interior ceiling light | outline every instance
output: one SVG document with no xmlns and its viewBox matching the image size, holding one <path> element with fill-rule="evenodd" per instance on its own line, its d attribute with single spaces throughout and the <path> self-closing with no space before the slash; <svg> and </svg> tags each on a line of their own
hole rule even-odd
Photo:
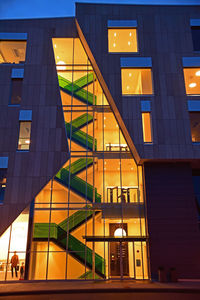
<svg viewBox="0 0 200 300">
<path fill-rule="evenodd" d="M 132 36 L 132 33 L 130 31 L 129 36 Z"/>
<path fill-rule="evenodd" d="M 66 66 L 62 66 L 66 64 L 65 63 L 64 61 L 59 61 L 57 64 L 56 69 L 59 70 L 66 70 L 67 69 Z M 60 65 L 60 66 L 59 67 L 59 65 Z"/>
<path fill-rule="evenodd" d="M 117 34 L 116 35 L 116 31 L 114 34 L 115 38 Z"/>
<path fill-rule="evenodd" d="M 131 43 L 130 42 L 129 40 L 128 43 L 129 47 Z"/>
<path fill-rule="evenodd" d="M 57 45 L 55 43 L 54 47 L 57 48 Z"/>
<path fill-rule="evenodd" d="M 195 83 L 191 83 L 190 82 L 189 87 L 192 88 L 196 87 L 197 84 Z"/>
<path fill-rule="evenodd" d="M 57 56 L 57 59 L 59 59 L 59 56 Z"/>
<path fill-rule="evenodd" d="M 30 144 L 30 140 L 26 140 L 25 142 L 26 144 Z"/>
<path fill-rule="evenodd" d="M 200 76 L 200 70 L 195 73 L 196 76 Z"/>
<path fill-rule="evenodd" d="M 116 47 L 116 45 L 117 44 L 113 43 L 113 47 Z"/>
<path fill-rule="evenodd" d="M 129 73 L 129 77 L 133 76 L 132 75 L 132 73 Z"/>
<path fill-rule="evenodd" d="M 129 86 L 127 86 L 127 91 L 129 88 Z"/>
</svg>

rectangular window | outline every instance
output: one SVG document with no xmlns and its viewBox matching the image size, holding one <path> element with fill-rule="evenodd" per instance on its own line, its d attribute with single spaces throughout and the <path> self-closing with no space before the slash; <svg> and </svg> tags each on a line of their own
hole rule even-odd
<svg viewBox="0 0 200 300">
<path fill-rule="evenodd" d="M 5 192 L 6 186 L 7 170 L 8 169 L 0 169 L 0 204 L 3 204 Z"/>
<path fill-rule="evenodd" d="M 11 63 L 16 64 L 23 63 L 25 62 L 26 50 L 26 41 L 22 41 L 18 40 L 14 41 L 15 40 L 0 40 L 0 63 Z"/>
<path fill-rule="evenodd" d="M 194 51 L 200 51 L 200 26 L 193 26 L 195 27 L 191 27 L 192 34 L 193 46 Z"/>
<path fill-rule="evenodd" d="M 122 68 L 121 70 L 122 84 L 122 95 L 149 95 L 153 93 L 152 84 L 152 80 L 151 69 L 149 68 Z"/>
<path fill-rule="evenodd" d="M 120 53 L 125 52 L 136 52 L 138 51 L 137 42 L 137 29 L 135 28 L 112 28 L 108 29 L 108 51 L 111 52 L 116 52 Z"/>
<path fill-rule="evenodd" d="M 186 94 L 191 95 L 199 95 L 200 93 L 200 67 L 196 68 L 184 68 L 184 78 L 185 82 Z"/>
<path fill-rule="evenodd" d="M 11 84 L 11 99 L 10 103 L 14 105 L 17 105 L 21 103 L 22 91 L 22 89 L 23 79 L 19 78 L 13 78 Z"/>
<path fill-rule="evenodd" d="M 142 119 L 143 135 L 143 139 L 144 143 L 152 143 L 152 137 L 151 120 L 151 114 L 148 112 L 144 112 L 146 113 L 142 113 Z"/>
<path fill-rule="evenodd" d="M 25 121 L 21 121 L 20 124 L 19 136 L 18 145 L 18 150 L 29 150 L 30 146 L 30 142 L 31 128 L 31 122 L 29 121 L 30 122 Z"/>
<path fill-rule="evenodd" d="M 189 115 L 190 119 L 190 123 L 191 131 L 192 142 L 200 142 L 200 112 L 190 112 Z"/>
</svg>

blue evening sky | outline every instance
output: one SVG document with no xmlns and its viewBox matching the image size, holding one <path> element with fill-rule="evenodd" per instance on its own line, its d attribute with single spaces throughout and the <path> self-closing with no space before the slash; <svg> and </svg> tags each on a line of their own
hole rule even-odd
<svg viewBox="0 0 200 300">
<path fill-rule="evenodd" d="M 179 5 L 183 4 L 187 5 L 200 5 L 200 0 L 123 0 L 97 0 L 99 1 L 91 0 L 84 1 L 80 0 L 78 1 L 72 0 L 0 0 L 0 19 L 6 19 L 27 18 L 58 17 L 71 16 L 75 16 L 75 2 L 100 3 L 113 3 L 120 4 L 118 3 L 127 4 L 174 4 Z"/>
</svg>

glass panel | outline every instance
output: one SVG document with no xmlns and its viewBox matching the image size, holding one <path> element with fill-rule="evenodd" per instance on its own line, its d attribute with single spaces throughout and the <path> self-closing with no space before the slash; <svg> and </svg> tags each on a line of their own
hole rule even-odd
<svg viewBox="0 0 200 300">
<path fill-rule="evenodd" d="M 184 68 L 184 76 L 185 82 L 186 94 L 193 95 L 200 94 L 200 68 Z"/>
<path fill-rule="evenodd" d="M 149 113 L 142 113 L 142 119 L 143 135 L 143 141 L 146 143 L 151 143 L 152 141 L 152 137 L 151 120 L 151 114 Z"/>
<path fill-rule="evenodd" d="M 26 41 L 0 41 L 0 63 L 12 63 L 16 64 L 23 63 L 25 62 L 26 50 Z"/>
<path fill-rule="evenodd" d="M 46 279 L 47 263 L 47 252 L 32 252 L 31 255 L 29 271 L 29 279 L 32 280 L 42 280 Z"/>
<path fill-rule="evenodd" d="M 31 122 L 20 122 L 19 138 L 18 145 L 18 150 L 29 150 L 30 146 L 30 141 L 31 143 L 30 139 L 31 131 Z"/>
<path fill-rule="evenodd" d="M 48 257 L 48 279 L 65 279 L 66 273 L 65 275 L 66 269 L 66 252 L 49 252 Z"/>
<path fill-rule="evenodd" d="M 0 250 L 1 248 L 0 255 L 0 280 L 5 280 L 5 278 L 7 262 L 9 246 L 10 233 L 11 227 L 9 227 L 3 234 L 0 238 Z"/>
<path fill-rule="evenodd" d="M 146 69 L 148 68 L 139 69 L 123 68 L 121 69 L 122 83 L 122 94 L 125 95 L 130 95 L 151 94 L 153 93 L 152 88 L 152 80 L 151 69 Z"/>
<path fill-rule="evenodd" d="M 58 71 L 62 70 L 66 70 L 65 64 L 66 65 L 72 65 L 73 61 L 73 38 L 53 38 L 52 40 L 53 44 L 55 60 L 57 65 L 57 69 Z M 65 50 L 68 49 L 68 51 Z"/>
<path fill-rule="evenodd" d="M 22 89 L 23 79 L 12 79 L 12 89 L 11 100 L 11 104 L 20 104 L 21 102 L 22 93 Z"/>
<path fill-rule="evenodd" d="M 193 47 L 194 51 L 200 51 L 200 25 L 198 28 L 198 26 L 196 27 L 192 27 L 191 29 L 192 33 Z"/>
<path fill-rule="evenodd" d="M 191 131 L 192 142 L 200 142 L 200 112 L 190 112 L 189 115 L 190 119 L 190 123 Z"/>
<path fill-rule="evenodd" d="M 124 28 L 122 29 L 116 28 L 114 29 L 108 29 L 108 44 L 109 52 L 137 52 L 137 30 L 132 28 Z"/>
</svg>

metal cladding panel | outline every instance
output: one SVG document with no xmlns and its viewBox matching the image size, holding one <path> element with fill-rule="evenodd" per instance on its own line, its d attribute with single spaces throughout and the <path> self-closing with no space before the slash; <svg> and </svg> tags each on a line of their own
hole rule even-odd
<svg viewBox="0 0 200 300">
<path fill-rule="evenodd" d="M 27 40 L 27 36 L 28 37 L 27 33 L 13 32 L 0 32 L 0 40 Z"/>
<path fill-rule="evenodd" d="M 7 185 L 3 204 L 0 209 L 0 236 L 5 230 L 30 203 L 47 183 L 52 179 L 67 160 L 69 156 L 66 132 L 60 96 L 52 44 L 52 37 L 76 37 L 77 35 L 74 18 L 58 18 L 54 19 L 7 20 L 0 21 L 0 29 L 7 34 L 0 34 L 0 39 L 26 39 L 28 35 L 26 51 L 26 61 L 24 65 L 0 64 L 0 91 L 1 95 L 0 112 L 0 157 L 9 156 L 9 164 L 7 172 Z M 24 121 L 28 121 L 32 120 L 31 133 L 31 143 L 29 151 L 16 151 L 18 142 L 19 130 L 19 120 Z M 21 78 L 22 74 L 22 68 L 24 72 L 21 103 L 18 106 L 10 105 L 11 78 Z M 20 35 L 23 31 L 28 33 L 24 36 Z"/>
<path fill-rule="evenodd" d="M 188 66 L 200 66 L 200 61 L 198 56 L 194 56 L 193 45 L 190 23 L 190 19 L 195 19 L 197 10 L 199 10 L 199 5 L 195 6 L 139 5 L 126 5 L 118 4 L 114 5 L 88 4 L 76 3 L 76 18 L 91 51 L 103 77 L 110 93 L 121 116 L 140 158 L 140 163 L 143 163 L 146 159 L 150 160 L 167 159 L 184 159 L 191 160 L 200 158 L 200 149 L 195 148 L 191 141 L 189 114 L 187 108 L 187 96 L 185 92 L 185 86 L 183 70 L 183 60 Z M 138 53 L 108 53 L 108 23 L 115 20 L 125 21 L 130 20 L 137 20 L 137 33 Z M 134 68 L 151 68 L 152 81 L 153 91 L 152 95 L 134 95 L 122 96 L 121 71 L 121 67 Z M 143 141 L 140 100 L 145 100 L 146 96 L 151 103 L 151 111 L 153 138 L 153 143 L 150 145 L 145 145 Z"/>
</svg>

